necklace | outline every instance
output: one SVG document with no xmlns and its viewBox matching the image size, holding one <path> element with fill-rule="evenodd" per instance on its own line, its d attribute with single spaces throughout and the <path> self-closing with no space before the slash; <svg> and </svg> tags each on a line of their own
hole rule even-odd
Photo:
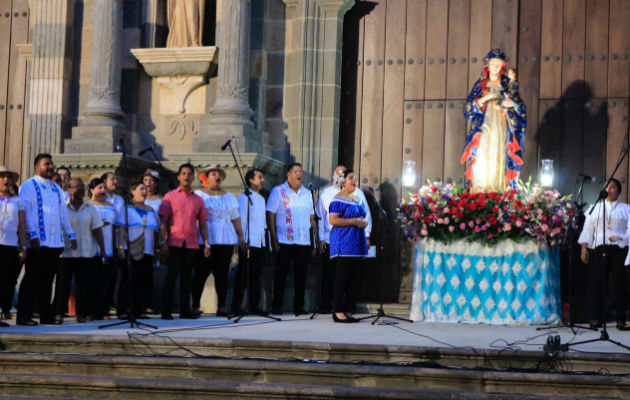
<svg viewBox="0 0 630 400">
<path fill-rule="evenodd" d="M 612 206 L 612 201 L 611 204 L 611 208 L 607 216 L 606 221 L 607 229 L 610 230 L 611 230 L 611 226 L 612 214 L 614 210 L 618 204 L 618 202 L 613 205 Z"/>
</svg>

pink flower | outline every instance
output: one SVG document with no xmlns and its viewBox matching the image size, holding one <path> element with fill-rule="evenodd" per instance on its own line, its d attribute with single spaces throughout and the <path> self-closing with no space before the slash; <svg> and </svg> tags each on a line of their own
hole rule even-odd
<svg viewBox="0 0 630 400">
<path fill-rule="evenodd" d="M 549 226 L 547 224 L 543 224 L 541 227 L 541 229 L 544 233 L 545 232 L 549 230 Z"/>
<path fill-rule="evenodd" d="M 444 213 L 447 214 L 450 212 L 449 208 L 447 207 L 446 206 L 443 210 Z"/>
<path fill-rule="evenodd" d="M 448 217 L 445 217 L 443 220 L 443 222 L 446 226 L 447 223 L 448 225 L 450 221 Z"/>
<path fill-rule="evenodd" d="M 482 230 L 481 229 L 479 226 L 475 226 L 475 232 L 478 233 Z"/>
<path fill-rule="evenodd" d="M 476 220 L 475 218 L 475 222 L 478 226 L 481 222 L 481 219 L 477 218 Z"/>
<path fill-rule="evenodd" d="M 472 220 L 468 222 L 468 226 L 472 228 L 474 225 L 474 220 L 473 222 Z"/>
<path fill-rule="evenodd" d="M 467 229 L 466 228 L 466 224 L 462 222 L 460 225 L 460 229 L 463 230 Z"/>
<path fill-rule="evenodd" d="M 517 220 L 515 224 L 516 226 L 520 228 L 521 226 L 522 228 L 522 222 L 521 220 Z"/>
<path fill-rule="evenodd" d="M 453 232 L 455 229 L 455 227 L 451 225 L 448 227 L 449 232 Z"/>
<path fill-rule="evenodd" d="M 512 228 L 511 224 L 507 223 L 505 225 L 504 223 L 503 229 L 506 231 L 510 231 Z"/>
<path fill-rule="evenodd" d="M 441 218 L 440 217 L 437 221 L 438 224 L 443 224 L 444 220 Z"/>
<path fill-rule="evenodd" d="M 426 236 L 428 235 L 428 231 L 426 229 L 422 229 L 420 233 L 421 233 L 422 236 Z"/>
</svg>

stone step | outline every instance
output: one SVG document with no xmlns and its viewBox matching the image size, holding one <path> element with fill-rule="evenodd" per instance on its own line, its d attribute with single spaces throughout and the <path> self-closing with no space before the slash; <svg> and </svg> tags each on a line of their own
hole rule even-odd
<svg viewBox="0 0 630 400">
<path fill-rule="evenodd" d="M 106 399 L 145 400 L 183 400 L 204 398 L 223 399 L 333 399 L 389 400 L 416 399 L 438 400 L 467 399 L 489 400 L 500 399 L 508 400 L 517 399 L 529 399 L 533 400 L 546 399 L 566 400 L 576 398 L 556 395 L 550 396 L 542 396 L 530 394 L 508 394 L 442 391 L 435 391 L 426 389 L 406 390 L 391 388 L 384 388 L 308 385 L 304 384 L 233 382 L 229 381 L 152 378 L 141 378 L 29 374 L 0 374 L 0 395 L 11 396 L 18 393 L 25 400 L 31 394 L 33 398 Z M 589 397 L 581 397 L 587 400 L 595 398 Z M 606 399 L 612 397 L 596 397 L 600 399 Z"/>
<path fill-rule="evenodd" d="M 551 357 L 545 356 L 542 351 L 476 349 L 472 348 L 441 348 L 416 346 L 351 344 L 269 340 L 227 339 L 171 338 L 154 335 L 132 335 L 128 337 L 103 335 L 43 334 L 21 334 L 3 333 L 0 343 L 0 350 L 12 352 L 63 353 L 116 355 L 163 355 L 189 357 L 194 355 L 209 357 L 279 359 L 302 360 L 306 359 L 330 362 L 401 363 L 422 363 L 433 366 L 475 369 L 535 369 L 542 365 L 551 368 L 560 364 L 565 371 L 596 373 L 605 370 L 612 374 L 630 374 L 630 354 L 578 353 L 560 353 Z"/>
<path fill-rule="evenodd" d="M 4 386 L 13 379 L 32 378 L 35 385 L 39 385 L 38 380 L 57 375 L 70 376 L 78 382 L 87 379 L 94 379 L 97 384 L 127 379 L 141 381 L 179 382 L 185 380 L 197 383 L 212 380 L 238 387 L 251 384 L 277 386 L 305 385 L 323 391 L 338 387 L 364 390 L 375 396 L 381 396 L 380 392 L 394 389 L 401 391 L 401 397 L 416 391 L 467 393 L 492 393 L 549 396 L 571 396 L 585 398 L 626 398 L 630 390 L 630 376 L 567 374 L 521 371 L 491 371 L 475 369 L 421 367 L 413 365 L 398 365 L 335 363 L 207 358 L 140 356 L 116 356 L 69 354 L 44 354 L 0 353 L 0 374 Z"/>
</svg>

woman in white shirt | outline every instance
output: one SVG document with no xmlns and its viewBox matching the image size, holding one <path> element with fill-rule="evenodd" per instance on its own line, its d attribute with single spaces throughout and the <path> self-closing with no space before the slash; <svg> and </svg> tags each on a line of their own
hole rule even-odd
<svg viewBox="0 0 630 400">
<path fill-rule="evenodd" d="M 192 300 L 192 311 L 200 314 L 200 302 L 205 283 L 211 272 L 214 276 L 218 302 L 217 316 L 227 316 L 226 303 L 226 298 L 228 286 L 227 280 L 228 272 L 235 245 L 244 243 L 239 211 L 238 202 L 233 194 L 221 189 L 221 183 L 226 177 L 225 171 L 219 168 L 211 168 L 199 175 L 205 189 L 195 191 L 203 200 L 209 216 L 207 223 L 208 231 L 208 238 L 211 245 L 211 253 L 209 258 L 199 258 L 191 284 Z"/>
<path fill-rule="evenodd" d="M 159 190 L 160 178 L 160 174 L 156 171 L 148 168 L 143 175 L 142 180 L 147 190 L 147 197 L 145 204 L 152 207 L 155 211 L 158 222 L 160 220 L 158 215 L 162 200 L 162 197 Z M 152 271 L 145 271 L 151 274 L 143 279 L 147 283 L 146 292 L 146 298 L 142 299 L 145 305 L 144 313 L 149 314 L 154 314 L 155 312 L 153 308 L 153 286 Z M 156 254 L 154 266 L 158 266 L 159 258 Z M 159 253 L 159 247 L 155 250 Z"/>
<path fill-rule="evenodd" d="M 21 263 L 26 259 L 26 248 L 27 242 L 25 213 L 24 206 L 19 197 L 10 194 L 13 183 L 19 181 L 19 175 L 3 166 L 0 166 L 0 261 L 0 297 L 3 319 L 10 319 L 13 296 L 17 277 L 21 269 Z M 7 327 L 7 323 L 0 321 L 0 326 Z"/>
<path fill-rule="evenodd" d="M 94 290 L 102 283 L 98 280 L 97 267 L 98 263 L 103 263 L 105 251 L 102 230 L 103 222 L 96 208 L 89 203 L 84 202 L 85 188 L 83 182 L 80 178 L 71 178 L 68 188 L 70 197 L 66 205 L 72 227 L 76 235 L 77 247 L 73 249 L 67 239 L 62 255 L 62 262 L 57 275 L 55 290 L 55 302 L 56 314 L 54 318 L 54 324 L 62 324 L 64 315 L 68 310 L 68 302 L 73 274 L 75 279 L 76 316 L 77 322 L 84 322 L 92 320 L 100 311 L 97 296 L 94 296 Z"/>
<path fill-rule="evenodd" d="M 153 279 L 152 271 L 155 252 L 158 241 L 159 224 L 153 208 L 145 204 L 147 193 L 145 185 L 140 181 L 129 186 L 132 197 L 132 204 L 127 207 L 128 224 L 125 220 L 124 210 L 119 220 L 120 230 L 118 250 L 119 260 L 126 260 L 125 250 L 130 252 L 132 272 L 133 311 L 136 318 L 150 318 L 142 313 L 146 306 L 143 300 L 147 298 L 147 291 L 148 281 Z M 119 290 L 118 302 L 119 312 L 130 311 L 127 263 L 123 261 L 121 284 Z M 126 237 L 128 231 L 130 249 L 127 249 L 127 242 Z M 119 316 L 124 318 L 124 314 Z"/>
<path fill-rule="evenodd" d="M 88 195 L 90 202 L 97 210 L 103 222 L 102 230 L 104 239 L 105 253 L 105 262 L 97 267 L 98 283 L 97 293 L 98 303 L 95 319 L 109 319 L 109 306 L 106 300 L 107 296 L 107 282 L 115 278 L 117 270 L 114 261 L 114 247 L 115 233 L 113 228 L 117 223 L 116 211 L 112 203 L 106 200 L 107 196 L 107 191 L 104 180 L 97 178 L 93 178 L 88 185 Z"/>
</svg>

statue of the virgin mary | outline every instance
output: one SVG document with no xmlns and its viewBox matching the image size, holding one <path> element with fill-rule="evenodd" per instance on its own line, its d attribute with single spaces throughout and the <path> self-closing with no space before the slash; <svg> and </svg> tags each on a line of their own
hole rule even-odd
<svg viewBox="0 0 630 400">
<path fill-rule="evenodd" d="M 465 175 L 467 186 L 471 192 L 504 192 L 507 187 L 516 188 L 522 163 L 523 140 L 526 130 L 526 106 L 519 97 L 515 71 L 511 69 L 506 72 L 506 55 L 499 49 L 492 49 L 484 59 L 484 64 L 481 75 L 474 85 L 467 99 L 463 115 L 472 123 L 466 139 L 466 144 L 460 163 L 468 163 Z"/>
</svg>

